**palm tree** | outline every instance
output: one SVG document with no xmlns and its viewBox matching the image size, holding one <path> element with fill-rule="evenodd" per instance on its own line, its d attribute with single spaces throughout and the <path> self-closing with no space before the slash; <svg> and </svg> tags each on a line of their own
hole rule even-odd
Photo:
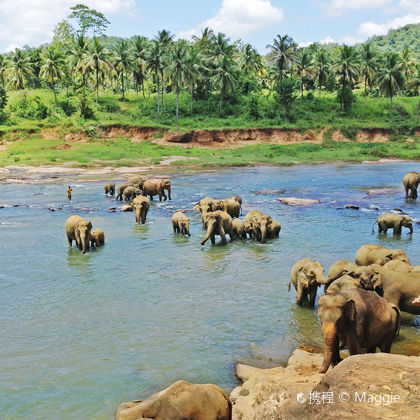
<svg viewBox="0 0 420 420">
<path fill-rule="evenodd" d="M 375 71 L 376 73 L 377 61 L 377 53 L 375 52 L 370 44 L 362 44 L 360 56 L 360 70 L 364 83 L 364 90 L 365 104 L 367 101 L 367 85 L 371 86 L 373 82 Z"/>
<path fill-rule="evenodd" d="M 317 51 L 314 61 L 314 74 L 317 81 L 319 92 L 319 97 L 321 97 L 322 85 L 326 83 L 328 76 L 330 72 L 330 61 L 328 53 L 325 48 L 321 48 L 321 49 Z"/>
<path fill-rule="evenodd" d="M 404 82 L 404 75 L 402 69 L 402 63 L 400 58 L 398 54 L 394 52 L 386 54 L 379 70 L 377 78 L 379 88 L 382 93 L 389 97 L 390 101 L 390 121 L 392 124 L 392 116 L 393 106 L 392 99 L 395 94 L 402 89 Z"/>
<path fill-rule="evenodd" d="M 208 51 L 210 47 L 211 42 L 215 35 L 213 30 L 208 27 L 207 27 L 202 30 L 201 31 L 201 35 L 200 37 L 195 35 L 191 38 L 199 47 L 204 53 Z"/>
<path fill-rule="evenodd" d="M 297 45 L 290 36 L 286 35 L 282 36 L 277 34 L 277 38 L 273 39 L 273 45 L 269 44 L 265 47 L 271 49 L 269 56 L 269 62 L 277 68 L 280 82 L 279 87 L 279 92 L 281 92 L 283 83 L 284 73 L 291 65 L 296 60 L 297 56 L 296 51 Z"/>
<path fill-rule="evenodd" d="M 176 117 L 177 127 L 179 131 L 179 94 L 181 89 L 186 83 L 189 71 L 188 67 L 190 63 L 187 54 L 187 45 L 185 41 L 180 41 L 175 43 L 171 51 L 170 58 L 170 63 L 166 69 L 168 73 L 171 77 L 172 83 L 175 89 L 176 93 Z"/>
<path fill-rule="evenodd" d="M 7 70 L 7 65 L 6 58 L 5 56 L 0 54 L 0 80 L 1 84 L 4 88 L 5 85 L 5 82 Z"/>
<path fill-rule="evenodd" d="M 9 86 L 13 89 L 17 90 L 24 89 L 27 79 L 32 73 L 26 54 L 20 49 L 16 49 L 14 53 L 11 56 L 8 73 L 10 77 L 9 80 Z"/>
<path fill-rule="evenodd" d="M 164 68 L 166 64 L 165 60 L 169 53 L 170 47 L 173 43 L 174 37 L 168 30 L 160 30 L 155 38 L 156 42 L 159 42 L 162 52 L 162 69 L 161 73 L 162 81 L 162 108 L 164 108 L 164 95 L 166 92 L 166 81 L 164 77 Z"/>
<path fill-rule="evenodd" d="M 109 61 L 110 53 L 103 45 L 98 37 L 94 37 L 92 42 L 91 47 L 85 57 L 85 67 L 89 69 L 94 70 L 96 75 L 96 101 L 98 104 L 99 78 L 99 74 L 110 69 L 111 65 Z"/>
<path fill-rule="evenodd" d="M 412 52 L 408 49 L 404 49 L 401 53 L 400 55 L 401 61 L 401 69 L 404 75 L 406 83 L 407 82 L 408 82 L 410 75 L 415 71 L 418 61 Z"/>
<path fill-rule="evenodd" d="M 199 49 L 196 45 L 193 45 L 188 48 L 187 62 L 188 61 L 186 77 L 187 82 L 191 88 L 190 112 L 192 115 L 193 109 L 194 88 L 197 82 L 204 73 L 209 71 L 204 65 L 202 56 Z"/>
<path fill-rule="evenodd" d="M 60 51 L 53 47 L 49 47 L 51 48 L 46 49 L 42 57 L 42 65 L 40 71 L 40 77 L 45 80 L 53 91 L 54 95 L 55 102 L 55 106 L 56 112 L 58 107 L 57 102 L 56 88 L 56 84 L 64 75 L 63 69 L 65 64 L 64 63 L 64 59 Z"/>
<path fill-rule="evenodd" d="M 122 100 L 125 100 L 125 89 L 124 78 L 128 71 L 131 64 L 131 57 L 130 53 L 129 44 L 127 40 L 121 39 L 123 40 L 118 41 L 116 48 L 115 66 L 121 75 Z"/>
<path fill-rule="evenodd" d="M 133 50 L 132 54 L 133 58 L 133 75 L 135 80 L 137 96 L 138 96 L 138 88 L 140 84 L 142 87 L 143 98 L 145 98 L 144 79 L 145 81 L 145 65 L 146 61 L 148 44 L 146 38 L 138 36 L 135 36 L 133 42 Z"/>
<path fill-rule="evenodd" d="M 147 63 L 146 67 L 148 71 L 150 71 L 155 76 L 157 87 L 158 100 L 157 105 L 157 121 L 159 121 L 160 109 L 160 77 L 163 71 L 163 53 L 161 47 L 159 43 L 154 40 L 150 49 L 149 49 L 146 57 Z"/>
<path fill-rule="evenodd" d="M 417 72 L 414 77 L 410 80 L 410 87 L 416 89 L 417 93 L 417 94 L 419 97 L 417 117 L 417 124 L 419 123 L 420 115 L 420 65 L 419 63 L 416 67 Z"/>
<path fill-rule="evenodd" d="M 235 64 L 231 56 L 225 55 L 220 59 L 216 65 L 215 70 L 215 83 L 219 86 L 220 90 L 219 115 L 222 116 L 223 112 L 223 102 L 224 96 L 227 91 L 233 91 L 235 86 L 235 79 L 234 66 Z"/>
<path fill-rule="evenodd" d="M 210 43 L 209 56 L 210 60 L 214 63 L 220 59 L 227 55 L 233 55 L 233 46 L 230 42 L 230 38 L 226 37 L 225 33 L 219 33 L 211 39 Z"/>
<path fill-rule="evenodd" d="M 82 79 L 82 86 L 85 87 L 86 85 L 86 77 L 89 70 L 86 66 L 86 57 L 88 56 L 89 48 L 89 44 L 86 38 L 82 36 L 78 36 L 75 42 L 71 47 L 68 54 L 69 56 L 68 62 L 71 72 L 79 73 Z"/>
<path fill-rule="evenodd" d="M 337 61 L 334 67 L 335 72 L 341 77 L 341 98 L 342 112 L 345 106 L 344 101 L 345 94 L 344 93 L 345 89 L 349 83 L 351 83 L 357 79 L 358 73 L 359 58 L 355 47 L 351 46 L 343 45 L 340 49 L 339 56 L 337 57 Z"/>
<path fill-rule="evenodd" d="M 239 62 L 241 70 L 245 71 L 246 73 L 250 72 L 251 73 L 258 74 L 263 69 L 263 65 L 262 58 L 251 44 L 246 44 L 241 53 Z"/>
<path fill-rule="evenodd" d="M 312 56 L 309 51 L 305 50 L 303 50 L 298 54 L 295 65 L 296 65 L 296 71 L 301 80 L 301 98 L 303 98 L 304 81 L 304 77 L 310 77 L 312 74 L 312 70 L 313 60 Z"/>
</svg>

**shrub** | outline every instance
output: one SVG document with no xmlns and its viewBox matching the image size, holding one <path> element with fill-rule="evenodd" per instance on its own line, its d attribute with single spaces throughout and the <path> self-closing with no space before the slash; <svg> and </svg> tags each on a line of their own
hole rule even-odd
<svg viewBox="0 0 420 420">
<path fill-rule="evenodd" d="M 345 87 L 343 91 L 343 89 L 339 89 L 337 92 L 337 102 L 344 105 L 344 111 L 348 112 L 351 108 L 352 105 L 355 100 L 354 94 L 353 93 L 351 89 L 347 87 Z"/>
<path fill-rule="evenodd" d="M 70 116 L 75 113 L 76 113 L 77 109 L 76 105 L 69 99 L 67 98 L 62 101 L 61 101 L 59 105 L 61 109 L 62 109 L 66 116 Z"/>
</svg>

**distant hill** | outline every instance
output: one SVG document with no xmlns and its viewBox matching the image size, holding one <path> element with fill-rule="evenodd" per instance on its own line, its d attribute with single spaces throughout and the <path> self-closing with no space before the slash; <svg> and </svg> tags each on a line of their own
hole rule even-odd
<svg viewBox="0 0 420 420">
<path fill-rule="evenodd" d="M 377 36 L 371 38 L 366 42 L 383 51 L 391 51 L 400 52 L 405 49 L 409 49 L 414 52 L 420 60 L 420 23 L 416 24 L 411 24 L 394 30 L 390 30 L 387 35 Z"/>
</svg>

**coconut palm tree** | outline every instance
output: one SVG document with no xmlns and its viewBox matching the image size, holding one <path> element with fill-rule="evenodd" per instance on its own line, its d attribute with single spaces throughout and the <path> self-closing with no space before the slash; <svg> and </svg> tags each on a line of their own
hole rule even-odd
<svg viewBox="0 0 420 420">
<path fill-rule="evenodd" d="M 225 33 L 219 33 L 212 38 L 210 42 L 210 48 L 208 54 L 210 59 L 213 63 L 217 62 L 221 58 L 227 55 L 233 55 L 234 46 L 230 43 L 230 38 L 226 37 Z"/>
<path fill-rule="evenodd" d="M 122 96 L 122 100 L 125 100 L 125 85 L 124 81 L 126 74 L 127 74 L 132 63 L 131 59 L 132 59 L 130 52 L 129 43 L 127 40 L 121 39 L 123 40 L 118 41 L 116 47 L 115 66 L 120 73 L 121 81 Z"/>
<path fill-rule="evenodd" d="M 65 64 L 64 59 L 60 51 L 57 48 L 51 47 L 45 50 L 42 56 L 42 63 L 40 71 L 40 78 L 46 81 L 49 86 L 53 90 L 55 102 L 55 106 L 56 112 L 58 107 L 57 102 L 56 88 L 56 84 L 64 75 L 63 69 Z"/>
<path fill-rule="evenodd" d="M 336 73 L 340 76 L 341 80 L 341 101 L 342 111 L 344 111 L 345 104 L 344 101 L 345 94 L 344 93 L 346 87 L 352 82 L 356 81 L 359 71 L 358 67 L 360 62 L 359 57 L 357 51 L 354 46 L 343 45 L 340 49 L 337 59 L 336 63 L 333 68 Z"/>
<path fill-rule="evenodd" d="M 195 34 L 192 38 L 193 42 L 199 46 L 200 50 L 204 53 L 206 53 L 210 48 L 210 46 L 211 42 L 215 35 L 213 30 L 208 27 L 207 27 L 202 30 L 201 31 L 201 36 L 196 36 Z"/>
<path fill-rule="evenodd" d="M 216 63 L 214 73 L 216 85 L 220 88 L 219 116 L 223 116 L 223 101 L 225 94 L 229 91 L 233 91 L 235 87 L 236 78 L 235 77 L 235 63 L 230 55 L 225 55 Z"/>
<path fill-rule="evenodd" d="M 96 101 L 98 104 L 99 80 L 99 74 L 103 72 L 108 71 L 111 67 L 110 58 L 110 54 L 108 50 L 103 45 L 98 37 L 94 37 L 90 48 L 85 56 L 85 67 L 90 70 L 95 71 L 96 79 Z"/>
<path fill-rule="evenodd" d="M 138 98 L 138 89 L 141 84 L 142 89 L 143 97 L 145 99 L 145 94 L 144 83 L 146 76 L 145 68 L 146 62 L 148 43 L 146 37 L 135 36 L 133 40 L 133 49 L 132 53 L 133 59 L 133 76 L 136 84 L 136 88 L 137 96 Z"/>
<path fill-rule="evenodd" d="M 24 89 L 28 78 L 32 73 L 26 54 L 20 49 L 16 49 L 11 55 L 9 63 L 8 73 L 9 79 L 9 86 L 13 89 L 17 90 Z"/>
<path fill-rule="evenodd" d="M 416 69 L 416 65 L 418 61 L 412 51 L 408 49 L 404 49 L 400 54 L 401 64 L 401 69 L 404 75 L 406 83 L 407 82 L 408 82 L 411 74 L 413 74 Z"/>
<path fill-rule="evenodd" d="M 155 41 L 153 41 L 151 46 L 147 53 L 146 60 L 146 69 L 155 76 L 156 81 L 158 98 L 157 105 L 157 121 L 159 121 L 160 109 L 160 78 L 163 72 L 163 53 L 161 47 L 159 43 Z"/>
<path fill-rule="evenodd" d="M 209 72 L 209 69 L 204 66 L 203 61 L 203 57 L 197 45 L 193 45 L 188 47 L 187 61 L 188 61 L 186 77 L 187 82 L 191 89 L 190 113 L 192 114 L 193 110 L 193 102 L 195 85 L 203 74 Z"/>
<path fill-rule="evenodd" d="M 173 45 L 170 54 L 170 63 L 166 69 L 167 73 L 170 74 L 171 80 L 176 93 L 176 120 L 178 131 L 179 129 L 179 95 L 181 88 L 185 86 L 188 77 L 189 71 L 189 63 L 186 41 L 179 41 Z"/>
<path fill-rule="evenodd" d="M 241 70 L 247 73 L 252 73 L 256 74 L 260 73 L 264 66 L 263 65 L 262 58 L 251 44 L 246 44 L 242 50 L 240 56 L 239 63 Z"/>
<path fill-rule="evenodd" d="M 367 85 L 371 86 L 373 82 L 376 69 L 377 65 L 378 57 L 377 53 L 375 52 L 370 44 L 362 44 L 360 55 L 360 73 L 362 77 L 364 84 L 364 90 L 365 104 L 367 101 Z"/>
<path fill-rule="evenodd" d="M 416 73 L 413 78 L 412 77 L 409 83 L 409 86 L 413 88 L 417 91 L 417 96 L 418 94 L 419 98 L 417 113 L 417 124 L 419 123 L 420 115 L 420 64 L 417 64 L 416 69 Z"/>
<path fill-rule="evenodd" d="M 155 37 L 155 41 L 159 43 L 162 51 L 162 70 L 161 74 L 162 82 L 162 109 L 164 109 L 164 96 L 166 92 L 166 81 L 164 75 L 164 69 L 166 65 L 166 58 L 170 52 L 170 48 L 172 44 L 174 39 L 174 35 L 169 32 L 171 31 L 166 30 L 158 31 L 158 35 Z"/>
<path fill-rule="evenodd" d="M 6 58 L 4 55 L 0 54 L 0 82 L 3 87 L 5 86 L 6 75 L 7 69 L 7 65 Z"/>
<path fill-rule="evenodd" d="M 393 102 L 392 102 L 393 96 L 401 90 L 404 84 L 404 76 L 402 68 L 402 63 L 400 58 L 398 54 L 394 52 L 391 52 L 386 54 L 382 63 L 378 71 L 377 80 L 380 91 L 384 94 L 389 97 L 390 103 L 390 122 L 392 123 Z"/>
<path fill-rule="evenodd" d="M 87 75 L 90 69 L 86 67 L 86 63 L 88 55 L 89 49 L 89 44 L 88 39 L 82 36 L 78 36 L 75 42 L 71 46 L 68 55 L 68 64 L 71 73 L 78 73 L 82 80 L 82 86 L 86 88 L 86 81 Z"/>
<path fill-rule="evenodd" d="M 322 85 L 326 83 L 328 76 L 330 72 L 330 60 L 328 52 L 325 48 L 321 48 L 316 54 L 314 60 L 314 68 L 313 66 L 314 75 L 317 81 L 319 92 L 319 97 L 321 97 Z"/>
<path fill-rule="evenodd" d="M 295 61 L 296 72 L 299 77 L 301 81 L 300 85 L 301 89 L 301 98 L 303 98 L 304 81 L 304 77 L 312 77 L 313 60 L 312 56 L 308 50 L 302 50 L 297 56 L 296 63 Z"/>
<path fill-rule="evenodd" d="M 296 49 L 297 45 L 290 36 L 286 35 L 282 36 L 277 34 L 277 37 L 273 40 L 273 44 L 269 44 L 265 47 L 271 49 L 271 52 L 269 54 L 269 62 L 277 68 L 279 77 L 279 92 L 281 92 L 283 83 L 284 76 L 284 72 L 296 61 L 297 57 Z"/>
</svg>

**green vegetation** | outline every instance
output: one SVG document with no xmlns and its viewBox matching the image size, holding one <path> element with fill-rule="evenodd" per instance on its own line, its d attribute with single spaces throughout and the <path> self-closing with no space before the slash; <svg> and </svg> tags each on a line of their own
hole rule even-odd
<svg viewBox="0 0 420 420">
<path fill-rule="evenodd" d="M 68 19 L 57 24 L 51 44 L 38 48 L 28 48 L 0 55 L 0 164 L 77 161 L 82 164 L 103 160 L 117 160 L 116 164 L 126 164 L 140 158 L 155 162 L 164 156 L 175 155 L 196 157 L 198 163 L 244 164 L 253 162 L 286 163 L 301 161 L 361 160 L 388 157 L 419 158 L 417 129 L 420 112 L 420 65 L 413 52 L 406 48 L 398 52 L 381 53 L 372 42 L 358 46 L 322 46 L 315 44 L 300 49 L 289 35 L 277 35 L 269 46 L 271 52 L 264 58 L 250 45 L 239 40 L 233 42 L 222 33 L 215 34 L 207 28 L 190 42 L 183 40 L 176 41 L 171 33 L 162 29 L 153 40 L 138 36 L 127 39 L 108 38 L 103 34 L 109 22 L 102 14 L 83 5 L 78 5 L 72 8 Z M 233 150 L 213 151 L 130 143 L 128 139 L 101 139 L 99 127 L 108 125 L 157 127 L 163 130 L 221 129 L 254 127 L 304 131 L 330 128 L 324 136 L 325 142 L 321 145 L 281 146 L 261 145 Z M 371 146 L 332 142 L 331 133 L 338 128 L 347 138 L 355 140 L 359 129 L 387 129 L 393 144 L 375 144 Z M 65 136 L 69 133 L 83 133 L 88 139 L 82 143 L 66 143 Z M 412 137 L 416 143 L 405 143 L 406 137 Z M 44 135 L 49 129 L 54 135 Z"/>
</svg>

